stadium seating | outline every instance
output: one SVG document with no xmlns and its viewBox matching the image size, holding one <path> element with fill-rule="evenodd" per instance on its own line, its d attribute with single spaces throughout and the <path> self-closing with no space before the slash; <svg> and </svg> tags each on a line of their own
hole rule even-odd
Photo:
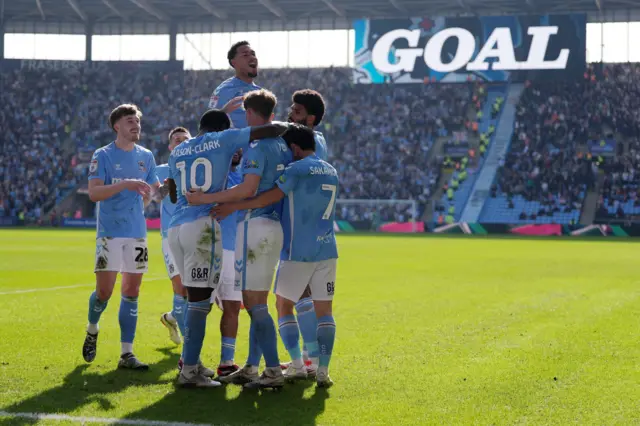
<svg viewBox="0 0 640 426">
<path fill-rule="evenodd" d="M 195 131 L 200 113 L 206 109 L 213 88 L 231 75 L 229 71 L 184 71 L 180 69 L 159 69 L 140 64 L 126 63 L 65 70 L 3 71 L 0 95 L 0 125 L 4 135 L 0 150 L 0 216 L 36 221 L 86 177 L 86 156 L 114 138 L 105 117 L 110 109 L 124 102 L 137 103 L 143 111 L 143 144 L 153 151 L 159 164 L 167 160 L 166 135 L 174 125 L 184 125 Z M 622 217 L 640 213 L 637 177 L 640 133 L 640 90 L 637 86 L 638 65 L 621 64 L 587 70 L 583 81 L 565 82 L 537 82 L 526 86 L 517 109 L 515 129 L 509 151 L 502 161 L 492 192 L 481 213 L 480 221 L 492 223 L 572 223 L 579 219 L 586 194 L 595 185 L 598 162 L 606 175 L 598 207 L 598 217 Z M 437 139 L 465 127 L 471 102 L 484 111 L 477 128 L 481 134 L 497 121 L 490 111 L 502 88 L 489 86 L 480 101 L 474 95 L 473 85 L 393 85 L 353 85 L 349 68 L 264 70 L 257 81 L 279 97 L 276 118 L 285 120 L 292 92 L 298 89 L 312 87 L 324 94 L 329 109 L 320 128 L 328 140 L 331 160 L 341 175 L 340 199 L 416 199 L 419 218 L 436 190 L 443 159 L 430 151 Z M 380 206 L 363 204 L 338 206 L 338 219 L 355 220 L 406 221 L 413 217 L 407 204 Z M 484 160 L 480 155 L 477 162 L 469 163 L 467 178 L 461 181 L 450 204 L 445 192 L 439 203 L 440 212 L 454 205 L 455 220 L 459 220 Z M 585 153 L 586 141 L 610 136 L 628 149 L 609 162 L 591 161 Z M 150 217 L 158 216 L 159 210 L 154 204 L 147 210 Z"/>
<path fill-rule="evenodd" d="M 547 82 L 528 84 L 520 99 L 517 111 L 514 131 L 509 151 L 502 161 L 490 197 L 484 205 L 479 221 L 486 223 L 553 223 L 570 224 L 579 220 L 584 200 L 588 190 L 594 188 L 596 171 L 583 151 L 589 135 L 602 135 L 603 123 L 594 110 L 593 114 L 585 112 L 593 106 L 589 101 L 597 83 L 590 80 L 593 74 L 586 74 L 583 82 Z"/>
<path fill-rule="evenodd" d="M 21 223 L 41 222 L 45 212 L 55 204 L 57 198 L 76 185 L 84 176 L 84 170 L 73 168 L 72 163 L 73 150 L 66 145 L 69 136 L 71 119 L 75 104 L 81 95 L 81 89 L 74 74 L 57 71 L 37 70 L 39 71 L 7 71 L 2 74 L 0 89 L 0 128 L 2 136 L 0 147 L 0 217 L 18 218 Z"/>
<path fill-rule="evenodd" d="M 291 95 L 297 89 L 314 88 L 324 95 L 328 108 L 324 121 L 318 130 L 324 132 L 328 141 L 331 160 L 342 175 L 340 198 L 385 199 L 412 199 L 418 201 L 421 213 L 438 180 L 440 164 L 429 152 L 436 137 L 461 127 L 469 99 L 469 90 L 465 85 L 395 86 L 353 86 L 349 69 L 328 68 L 316 69 L 265 70 L 260 75 L 259 84 L 275 92 L 279 99 L 277 119 L 286 119 Z M 63 76 L 77 90 L 67 102 L 68 117 L 65 123 L 69 139 L 84 157 L 112 140 L 113 134 L 106 119 L 109 110 L 124 102 L 136 103 L 143 111 L 143 138 L 141 143 L 153 152 L 159 164 L 167 159 L 166 136 L 171 128 L 179 124 L 196 131 L 199 116 L 207 107 L 211 93 L 217 84 L 232 75 L 227 71 L 188 71 L 152 68 L 128 63 L 98 66 Z M 392 207 L 355 206 L 338 210 L 339 219 L 355 220 L 367 218 L 374 214 L 382 221 L 406 221 L 412 218 L 406 203 Z M 148 208 L 148 215 L 153 218 L 160 213 L 156 205 Z M 65 187 L 75 186 L 76 181 L 66 179 Z M 58 169 L 65 173 L 71 164 Z"/>
</svg>

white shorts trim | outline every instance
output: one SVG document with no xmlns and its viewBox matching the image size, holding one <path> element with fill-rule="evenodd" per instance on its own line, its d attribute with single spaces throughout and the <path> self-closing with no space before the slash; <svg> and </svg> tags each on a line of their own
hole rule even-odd
<svg viewBox="0 0 640 426">
<path fill-rule="evenodd" d="M 329 301 L 333 300 L 335 287 L 337 264 L 337 259 L 323 260 L 325 261 L 313 262 L 281 261 L 278 270 L 275 287 L 275 293 L 280 296 L 297 303 L 309 284 L 313 300 L 322 301 Z"/>
<path fill-rule="evenodd" d="M 96 241 L 95 265 L 94 272 L 101 272 L 108 271 L 124 273 L 137 273 L 139 274 L 148 272 L 148 255 L 147 242 L 146 238 L 121 238 L 99 237 Z"/>
<path fill-rule="evenodd" d="M 164 260 L 165 265 L 169 279 L 173 279 L 174 277 L 180 275 L 175 264 L 175 260 L 173 255 L 170 249 L 169 244 L 168 237 L 164 237 L 166 238 L 162 238 L 162 249 Z"/>
<path fill-rule="evenodd" d="M 236 237 L 235 266 L 235 280 L 234 284 L 236 290 L 269 291 L 279 259 L 283 244 L 283 233 L 280 222 L 260 217 L 238 223 Z"/>
<path fill-rule="evenodd" d="M 182 279 L 183 285 L 187 287 L 206 288 L 211 288 L 215 289 L 218 285 L 220 278 L 222 259 L 222 241 L 219 223 L 207 215 L 194 221 L 170 228 L 168 233 L 169 247 L 174 256 L 175 264 Z"/>
</svg>

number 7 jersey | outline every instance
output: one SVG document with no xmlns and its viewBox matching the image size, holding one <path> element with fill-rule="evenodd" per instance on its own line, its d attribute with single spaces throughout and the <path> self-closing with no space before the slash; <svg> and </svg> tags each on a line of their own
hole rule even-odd
<svg viewBox="0 0 640 426">
<path fill-rule="evenodd" d="M 209 214 L 212 205 L 189 206 L 185 194 L 192 190 L 200 190 L 206 193 L 214 193 L 224 190 L 233 155 L 238 149 L 247 147 L 250 140 L 251 128 L 241 129 L 231 129 L 220 132 L 210 133 L 194 138 L 182 143 L 173 150 L 169 159 L 169 177 L 175 181 L 178 193 L 176 207 L 169 226 L 171 228 L 194 221 Z"/>
<path fill-rule="evenodd" d="M 301 160 L 291 163 L 276 182 L 277 186 L 285 193 L 286 197 L 283 201 L 283 212 L 281 221 L 284 235 L 284 242 L 280 260 L 286 260 L 304 262 L 315 262 L 338 258 L 334 227 L 336 198 L 338 190 L 339 180 L 335 168 L 315 155 L 311 155 Z"/>
</svg>

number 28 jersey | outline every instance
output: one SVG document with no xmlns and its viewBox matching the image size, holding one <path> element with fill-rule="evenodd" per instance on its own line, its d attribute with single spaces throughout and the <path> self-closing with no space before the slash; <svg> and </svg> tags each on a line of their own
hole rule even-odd
<svg viewBox="0 0 640 426">
<path fill-rule="evenodd" d="M 171 228 L 194 221 L 209 214 L 212 205 L 189 206 L 185 194 L 192 190 L 200 190 L 206 193 L 214 193 L 224 190 L 233 155 L 238 149 L 247 147 L 249 143 L 251 128 L 242 129 L 231 129 L 220 132 L 209 133 L 189 140 L 176 147 L 172 152 L 169 159 L 169 177 L 175 181 L 178 194 L 176 207 L 169 226 Z"/>
<path fill-rule="evenodd" d="M 284 242 L 280 260 L 286 260 L 302 262 L 315 262 L 338 258 L 334 227 L 336 198 L 338 190 L 338 176 L 335 168 L 328 163 L 319 159 L 315 154 L 291 163 L 275 183 L 285 195 L 281 222 L 284 236 Z"/>
</svg>

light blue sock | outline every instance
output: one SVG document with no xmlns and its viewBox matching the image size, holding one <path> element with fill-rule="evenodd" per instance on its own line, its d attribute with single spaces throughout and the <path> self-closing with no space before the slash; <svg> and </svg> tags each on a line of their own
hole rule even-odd
<svg viewBox="0 0 640 426">
<path fill-rule="evenodd" d="M 188 302 L 187 314 L 185 324 L 185 330 L 183 354 L 183 362 L 185 366 L 192 366 L 197 364 L 199 359 L 202 348 L 205 335 L 207 317 L 211 309 L 210 300 L 196 302 Z"/>
<path fill-rule="evenodd" d="M 252 322 L 255 322 L 255 333 L 258 339 L 259 344 L 264 354 L 266 367 L 271 368 L 279 367 L 280 365 L 277 349 L 277 336 L 273 319 L 270 315 L 266 304 L 255 305 L 251 310 L 252 314 Z"/>
<path fill-rule="evenodd" d="M 329 365 L 335 340 L 336 330 L 336 325 L 333 316 L 324 316 L 318 319 L 318 325 L 317 334 L 320 351 L 319 360 L 319 367 L 328 367 Z"/>
<path fill-rule="evenodd" d="M 187 301 L 183 296 L 174 294 L 173 301 L 173 308 L 171 314 L 176 320 L 179 329 L 182 336 L 184 337 L 185 333 L 185 313 Z"/>
<path fill-rule="evenodd" d="M 236 339 L 235 338 L 225 337 L 223 336 L 221 340 L 221 363 L 231 362 L 234 360 Z"/>
<path fill-rule="evenodd" d="M 89 324 L 97 324 L 103 312 L 107 308 L 108 301 L 100 301 L 97 296 L 95 290 L 90 296 L 89 302 L 88 319 Z"/>
<path fill-rule="evenodd" d="M 297 321 L 294 315 L 289 315 L 279 319 L 278 323 L 279 325 L 279 332 L 285 347 L 287 350 L 292 360 L 302 358 L 299 342 L 299 337 L 300 333 Z"/>
<path fill-rule="evenodd" d="M 119 311 L 119 321 L 121 332 L 121 342 L 133 344 L 136 330 L 138 314 L 138 297 L 130 297 L 122 296 Z"/>
<path fill-rule="evenodd" d="M 249 347 L 248 356 L 246 364 L 253 366 L 259 366 L 260 362 L 263 355 L 263 352 L 260 346 L 256 332 L 256 324 L 253 319 L 251 313 L 250 315 L 251 319 L 249 335 Z"/>
<path fill-rule="evenodd" d="M 310 298 L 303 298 L 296 305 L 297 318 L 304 343 L 305 350 L 307 350 L 309 358 L 315 358 L 319 357 L 319 351 L 317 333 L 318 323 L 312 299 Z"/>
</svg>

